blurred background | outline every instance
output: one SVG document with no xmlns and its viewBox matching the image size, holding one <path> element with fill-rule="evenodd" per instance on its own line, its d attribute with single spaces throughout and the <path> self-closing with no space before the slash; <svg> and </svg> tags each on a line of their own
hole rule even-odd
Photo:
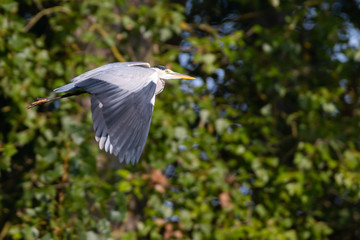
<svg viewBox="0 0 360 240">
<path fill-rule="evenodd" d="M 287 1 L 279 0 L 187 0 L 172 1 L 136 0 L 81 1 L 2 0 L 0 6 L 0 239 L 291 239 L 360 239 L 360 76 L 360 0 Z M 29 110 L 25 108 L 37 97 L 54 96 L 53 89 L 69 82 L 71 78 L 99 66 L 116 61 L 145 61 L 155 65 L 165 65 L 176 71 L 194 76 L 195 80 L 168 80 L 165 89 L 157 98 L 147 145 L 139 163 L 134 166 L 119 165 L 117 159 L 99 150 L 93 135 L 89 96 L 74 97 Z"/>
</svg>

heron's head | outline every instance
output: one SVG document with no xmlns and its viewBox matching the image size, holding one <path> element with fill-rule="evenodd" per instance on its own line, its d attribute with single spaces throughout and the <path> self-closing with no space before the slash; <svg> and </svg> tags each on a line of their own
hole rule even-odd
<svg viewBox="0 0 360 240">
<path fill-rule="evenodd" d="M 158 74 L 161 79 L 194 79 L 196 78 L 187 75 L 178 73 L 171 70 L 163 66 L 156 66 L 152 67 Z"/>
</svg>

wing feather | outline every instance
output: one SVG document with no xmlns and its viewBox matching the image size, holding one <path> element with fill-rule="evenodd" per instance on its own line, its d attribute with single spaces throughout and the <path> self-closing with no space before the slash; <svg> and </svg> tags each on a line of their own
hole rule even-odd
<svg viewBox="0 0 360 240">
<path fill-rule="evenodd" d="M 151 101 L 155 94 L 156 84 L 154 80 L 146 81 L 137 81 L 131 83 L 125 89 L 121 87 L 125 84 L 123 82 L 120 86 L 111 82 L 93 78 L 75 84 L 92 94 L 91 102 L 92 114 L 96 139 L 99 143 L 100 149 L 105 149 L 105 151 L 118 156 L 119 162 L 133 163 L 138 162 L 145 145 L 149 130 L 154 106 Z"/>
<path fill-rule="evenodd" d="M 83 81 L 91 78 L 97 75 L 101 74 L 110 70 L 114 70 L 115 69 L 117 71 L 121 70 L 123 71 L 129 68 L 130 67 L 135 67 L 150 68 L 150 64 L 145 62 L 116 62 L 118 63 L 113 63 L 105 65 L 89 71 L 78 76 L 72 79 L 71 78 L 71 82 L 75 82 L 74 83 Z"/>
</svg>

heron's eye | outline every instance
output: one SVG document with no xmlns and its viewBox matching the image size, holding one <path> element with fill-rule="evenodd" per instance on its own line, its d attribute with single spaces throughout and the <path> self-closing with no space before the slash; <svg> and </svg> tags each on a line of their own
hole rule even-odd
<svg viewBox="0 0 360 240">
<path fill-rule="evenodd" d="M 167 69 L 166 68 L 165 73 L 169 73 L 171 72 Z"/>
</svg>

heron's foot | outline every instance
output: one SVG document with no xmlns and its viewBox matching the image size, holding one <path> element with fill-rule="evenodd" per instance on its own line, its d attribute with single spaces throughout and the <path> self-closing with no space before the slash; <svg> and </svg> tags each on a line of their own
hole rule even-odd
<svg viewBox="0 0 360 240">
<path fill-rule="evenodd" d="M 29 109 L 42 104 L 53 101 L 54 100 L 56 99 L 53 98 L 35 98 L 38 100 L 34 102 L 27 106 L 26 108 Z"/>
</svg>

